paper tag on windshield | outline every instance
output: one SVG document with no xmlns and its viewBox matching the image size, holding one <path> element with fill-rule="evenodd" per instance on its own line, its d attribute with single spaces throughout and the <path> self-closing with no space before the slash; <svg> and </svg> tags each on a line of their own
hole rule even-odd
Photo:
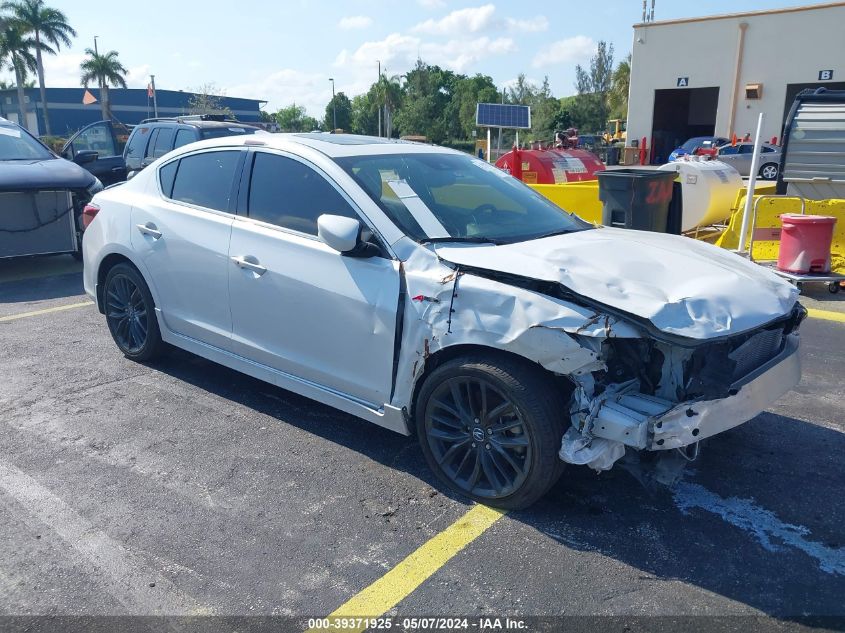
<svg viewBox="0 0 845 633">
<path fill-rule="evenodd" d="M 428 238 L 444 238 L 450 235 L 437 218 L 423 201 L 405 180 L 388 180 L 386 184 L 402 202 L 425 233 Z"/>
<path fill-rule="evenodd" d="M 20 130 L 15 129 L 10 127 L 0 126 L 0 135 L 11 136 L 11 137 L 20 138 L 21 134 Z"/>
</svg>

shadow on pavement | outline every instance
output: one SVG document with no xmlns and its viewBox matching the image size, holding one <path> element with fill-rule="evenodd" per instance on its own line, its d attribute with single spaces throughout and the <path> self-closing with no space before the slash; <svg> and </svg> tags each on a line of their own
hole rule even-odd
<svg viewBox="0 0 845 633">
<path fill-rule="evenodd" d="M 0 303 L 20 303 L 55 299 L 83 295 L 82 264 L 69 256 L 19 258 L 12 260 L 0 260 Z"/>
<path fill-rule="evenodd" d="M 620 468 L 598 475 L 585 468 L 568 467 L 562 479 L 538 505 L 509 516 L 573 549 L 600 553 L 643 571 L 643 578 L 659 583 L 673 579 L 692 584 L 776 617 L 806 621 L 806 616 L 844 616 L 845 607 L 845 504 L 841 501 L 845 483 L 845 433 L 780 415 L 765 413 L 754 420 L 710 440 L 687 472 L 681 488 L 647 490 Z M 467 501 L 444 490 L 427 467 L 414 439 L 405 437 L 178 350 L 156 365 L 155 369 L 254 410 L 281 419 L 319 437 L 344 446 L 392 468 L 398 468 L 428 483 L 459 503 Z M 783 540 L 781 529 L 842 567 L 835 573 L 823 569 L 826 562 Z M 563 574 L 553 560 L 538 561 L 538 574 Z M 690 502 L 689 491 L 705 499 Z"/>
</svg>

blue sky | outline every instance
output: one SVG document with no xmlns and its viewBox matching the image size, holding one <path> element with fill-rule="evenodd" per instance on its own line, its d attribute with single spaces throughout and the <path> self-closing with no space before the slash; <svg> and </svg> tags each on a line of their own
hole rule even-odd
<svg viewBox="0 0 845 633">
<path fill-rule="evenodd" d="M 107 10 L 102 3 L 85 0 L 48 0 L 48 4 L 64 11 L 79 34 L 72 47 L 45 61 L 48 86 L 70 87 L 79 85 L 79 63 L 97 35 L 100 51 L 116 49 L 129 72 L 129 87 L 145 87 L 152 72 L 160 89 L 186 90 L 212 83 L 230 96 L 267 99 L 270 112 L 295 102 L 305 106 L 311 115 L 321 116 L 331 95 L 330 77 L 335 77 L 336 89 L 350 96 L 363 92 L 377 77 L 377 59 L 390 75 L 405 73 L 417 57 L 466 74 L 488 73 L 501 88 L 522 72 L 539 83 L 546 74 L 557 97 L 574 93 L 574 65 L 587 63 L 599 39 L 613 42 L 618 60 L 631 50 L 632 25 L 642 17 L 642 0 L 554 0 L 544 3 L 508 1 L 386 0 L 291 0 L 278 2 L 193 0 L 111 3 Z M 656 0 L 656 20 L 793 6 L 795 0 Z M 698 54 L 695 44 L 685 54 Z"/>
</svg>

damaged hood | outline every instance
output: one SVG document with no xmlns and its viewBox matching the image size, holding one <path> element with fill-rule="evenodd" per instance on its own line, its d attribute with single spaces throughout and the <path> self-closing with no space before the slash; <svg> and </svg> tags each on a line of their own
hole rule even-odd
<svg viewBox="0 0 845 633">
<path fill-rule="evenodd" d="M 507 245 L 463 244 L 436 245 L 436 252 L 445 262 L 559 283 L 574 292 L 615 309 L 646 319 L 662 332 L 695 339 L 704 339 L 736 334 L 762 325 L 790 312 L 799 294 L 795 288 L 772 273 L 726 250 L 686 237 L 604 227 Z"/>
</svg>

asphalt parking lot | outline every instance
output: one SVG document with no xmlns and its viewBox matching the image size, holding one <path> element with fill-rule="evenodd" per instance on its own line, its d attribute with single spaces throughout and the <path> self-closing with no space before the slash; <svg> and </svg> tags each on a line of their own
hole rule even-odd
<svg viewBox="0 0 845 633">
<path fill-rule="evenodd" d="M 675 489 L 648 490 L 622 469 L 600 474 L 571 467 L 550 494 L 532 509 L 503 516 L 476 508 L 438 487 L 414 441 L 180 351 L 151 367 L 130 362 L 117 353 L 101 316 L 83 294 L 80 267 L 67 257 L 0 262 L 0 611 L 0 625 L 24 629 L 38 615 L 296 616 L 292 628 L 303 628 L 308 618 L 353 613 L 467 617 L 617 616 L 600 622 L 606 630 L 657 630 L 692 615 L 696 624 L 715 623 L 701 616 L 753 616 L 720 620 L 726 630 L 841 629 L 845 623 L 845 326 L 842 295 L 830 296 L 822 286 L 806 303 L 833 318 L 810 317 L 802 327 L 804 377 L 800 386 L 753 421 L 710 440 Z M 596 628 L 594 619 L 537 620 L 545 625 Z"/>
</svg>

